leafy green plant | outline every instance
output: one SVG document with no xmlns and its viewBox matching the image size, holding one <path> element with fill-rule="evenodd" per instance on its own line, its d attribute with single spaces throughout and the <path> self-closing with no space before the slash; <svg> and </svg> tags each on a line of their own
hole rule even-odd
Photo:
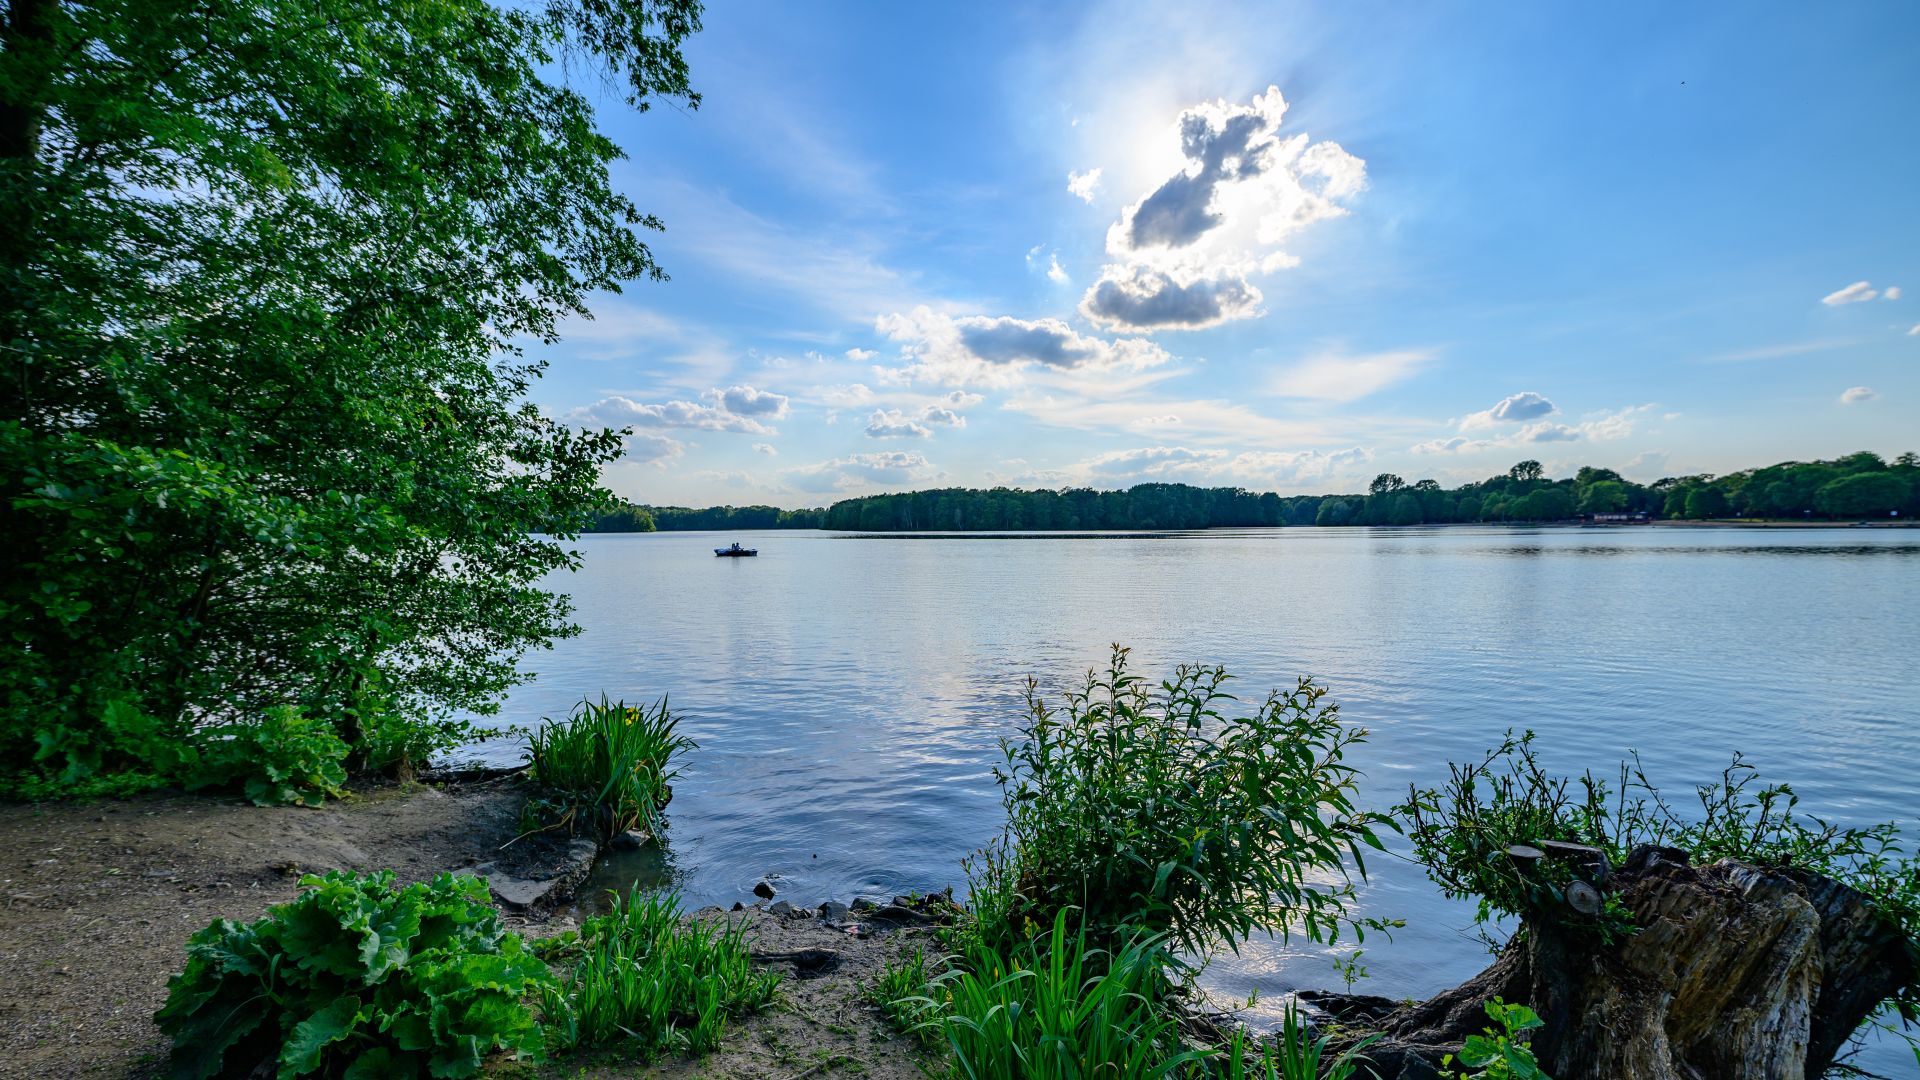
<svg viewBox="0 0 1920 1080">
<path fill-rule="evenodd" d="M 195 1078 L 245 1074 L 259 1062 L 274 1061 L 281 1078 L 313 1076 L 360 1078 L 399 1076 L 467 1077 L 477 1074 L 483 1055 L 497 1049 L 531 1054 L 541 1047 L 537 1025 L 524 998 L 553 980 L 545 965 L 526 952 L 519 937 L 504 932 L 483 880 L 442 874 L 431 882 L 397 888 L 391 871 L 361 877 L 343 873 L 304 877 L 302 894 L 249 926 L 221 919 L 189 938 L 186 970 L 170 980 L 168 998 L 155 1020 L 174 1041 L 173 1075 Z"/>
<path fill-rule="evenodd" d="M 1337 957 L 1331 963 L 1337 973 L 1342 979 L 1346 988 L 1350 993 L 1355 983 L 1370 976 L 1369 969 L 1360 962 L 1365 950 L 1356 950 L 1349 955 Z"/>
<path fill-rule="evenodd" d="M 1294 1007 L 1289 1005 L 1283 1014 L 1282 1025 L 1275 1039 L 1259 1047 L 1257 1055 L 1249 1048 L 1243 1028 L 1234 1032 L 1213 1068 L 1221 1080 L 1351 1080 L 1366 1060 L 1364 1051 L 1381 1037 L 1374 1034 L 1336 1053 L 1331 1047 L 1333 1037 L 1329 1033 L 1313 1038 Z"/>
<path fill-rule="evenodd" d="M 250 801 L 258 805 L 302 804 L 319 806 L 329 797 L 340 797 L 346 778 L 344 763 L 350 749 L 329 723 L 306 715 L 296 707 L 284 706 L 266 710 L 259 719 L 215 729 L 202 744 L 199 767 L 187 785 L 192 789 L 239 786 Z"/>
<path fill-rule="evenodd" d="M 542 791 L 528 804 L 529 828 L 563 828 L 571 834 L 585 828 L 606 836 L 643 826 L 657 836 L 665 827 L 660 812 L 671 798 L 671 782 L 679 774 L 672 764 L 673 756 L 698 745 L 677 732 L 678 718 L 672 715 L 664 697 L 650 709 L 627 706 L 624 701 L 609 703 L 603 695 L 601 702 L 582 701 L 565 721 L 544 720 L 530 736 L 528 746 L 529 774 Z"/>
<path fill-rule="evenodd" d="M 987 937 L 1028 934 L 1068 907 L 1079 908 L 1096 934 L 1123 927 L 1168 934 L 1180 946 L 1199 953 L 1218 943 L 1234 948 L 1258 928 L 1303 932 L 1312 940 L 1334 940 L 1343 925 L 1381 927 L 1382 922 L 1354 923 L 1347 915 L 1354 869 L 1364 876 L 1363 847 L 1382 848 L 1377 831 L 1393 822 L 1355 806 L 1357 773 L 1343 758 L 1366 732 L 1341 723 L 1324 690 L 1304 678 L 1292 692 L 1271 694 L 1248 716 L 1226 716 L 1228 674 L 1222 668 L 1184 666 L 1156 688 L 1127 670 L 1128 650 L 1115 645 L 1106 674 L 1094 674 L 1057 709 L 1046 704 L 1030 679 L 1021 739 L 1005 743 L 1005 768 L 996 771 L 1008 819 L 1003 836 L 968 863 L 976 920 Z"/>
<path fill-rule="evenodd" d="M 1718 781 L 1695 788 L 1696 809 L 1675 807 L 1650 778 L 1637 754 L 1621 766 L 1616 783 L 1585 773 L 1575 779 L 1553 775 L 1539 762 L 1532 733 L 1509 734 L 1479 762 L 1451 766 L 1449 781 L 1435 790 L 1414 788 L 1395 812 L 1404 818 L 1417 858 L 1447 896 L 1478 898 L 1478 919 L 1484 926 L 1500 915 L 1552 918 L 1611 942 L 1635 931 L 1631 911 L 1609 894 L 1598 918 L 1574 919 L 1559 901 L 1573 870 L 1557 862 L 1525 870 L 1504 855 L 1508 846 L 1555 839 L 1600 847 L 1616 865 L 1642 843 L 1678 848 L 1700 863 L 1729 858 L 1768 867 L 1820 874 L 1850 886 L 1869 898 L 1877 915 L 1900 933 L 1920 972 L 1920 861 L 1905 853 L 1897 823 L 1845 827 L 1801 812 L 1790 785 L 1763 783 L 1756 769 L 1736 755 Z M 1878 1016 L 1897 1015 L 1908 1030 L 1920 1022 L 1920 976 L 1882 1002 Z"/>
<path fill-rule="evenodd" d="M 1451 1073 L 1451 1080 L 1552 1080 L 1541 1068 L 1523 1037 L 1544 1024 L 1532 1010 L 1523 1004 L 1508 1004 L 1497 998 L 1486 1003 L 1485 1008 L 1494 1025 L 1487 1028 L 1484 1034 L 1475 1034 L 1466 1039 L 1459 1055 L 1448 1055 L 1443 1058 L 1443 1068 L 1450 1068 L 1456 1063 L 1465 1068 Z"/>
<path fill-rule="evenodd" d="M 612 912 L 585 921 L 577 945 L 579 956 L 562 983 L 542 988 L 549 1044 L 559 1050 L 619 1043 L 645 1057 L 672 1052 L 700 1053 L 717 1046 L 730 1019 L 764 1007 L 774 999 L 780 979 L 776 973 L 756 971 L 744 943 L 742 925 L 704 925 L 684 923 L 677 895 L 641 894 L 638 888 L 625 897 L 616 895 Z"/>
<path fill-rule="evenodd" d="M 1168 960 L 1159 937 L 1138 936 L 1111 952 L 1094 945 L 1085 929 L 1069 931 L 1065 910 L 1055 913 L 1049 930 L 1004 952 L 977 942 L 956 965 L 932 980 L 933 993 L 919 1004 L 925 1011 L 920 1025 L 936 1032 L 948 1046 L 950 1075 L 974 1080 L 1073 1080 L 1093 1076 L 1123 1080 L 1166 1077 L 1205 1058 L 1205 1052 L 1180 1048 L 1175 1018 L 1160 1006 Z"/>
<path fill-rule="evenodd" d="M 942 998 L 935 998 L 934 976 L 941 965 L 939 961 L 930 962 L 923 947 L 917 946 L 884 964 L 879 976 L 868 989 L 867 996 L 884 1014 L 895 1029 L 912 1035 L 925 1044 L 938 1043 L 938 1025 L 922 1023 L 932 1015 L 937 1015 Z"/>
</svg>

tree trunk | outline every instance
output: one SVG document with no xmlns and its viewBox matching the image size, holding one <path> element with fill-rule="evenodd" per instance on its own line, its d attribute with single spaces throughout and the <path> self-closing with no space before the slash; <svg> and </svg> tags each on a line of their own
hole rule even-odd
<svg viewBox="0 0 1920 1080">
<path fill-rule="evenodd" d="M 1613 948 L 1555 918 L 1530 918 L 1493 964 L 1472 979 L 1423 1003 L 1405 1005 L 1351 995 L 1302 995 L 1348 1025 L 1385 1034 L 1369 1052 L 1383 1078 L 1436 1078 L 1438 1059 L 1489 1023 L 1483 1004 L 1496 997 L 1531 1006 L 1546 1024 L 1531 1039 L 1539 1064 L 1556 1080 L 1797 1080 L 1822 1075 L 1844 1043 L 1881 1000 L 1914 978 L 1913 962 L 1901 934 L 1875 915 L 1863 894 L 1827 878 L 1790 871 L 1771 871 L 1728 860 L 1694 868 L 1683 851 L 1643 846 L 1610 881 L 1641 930 Z"/>
</svg>

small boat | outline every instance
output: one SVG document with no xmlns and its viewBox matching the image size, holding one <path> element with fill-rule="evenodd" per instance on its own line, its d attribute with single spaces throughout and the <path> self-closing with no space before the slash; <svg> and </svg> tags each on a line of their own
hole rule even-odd
<svg viewBox="0 0 1920 1080">
<path fill-rule="evenodd" d="M 744 548 L 736 542 L 727 547 L 715 548 L 714 552 L 717 557 L 742 557 L 757 556 L 757 549 L 751 548 Z"/>
</svg>

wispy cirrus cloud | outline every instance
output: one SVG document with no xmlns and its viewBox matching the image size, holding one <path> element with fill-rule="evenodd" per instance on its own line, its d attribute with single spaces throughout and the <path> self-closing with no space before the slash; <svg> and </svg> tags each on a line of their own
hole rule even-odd
<svg viewBox="0 0 1920 1080">
<path fill-rule="evenodd" d="M 1434 359 L 1434 352 L 1422 349 L 1402 349 L 1366 354 L 1322 353 L 1283 369 L 1273 376 L 1267 387 L 1268 392 L 1277 396 L 1336 402 L 1354 401 L 1370 395 L 1414 376 Z"/>
</svg>

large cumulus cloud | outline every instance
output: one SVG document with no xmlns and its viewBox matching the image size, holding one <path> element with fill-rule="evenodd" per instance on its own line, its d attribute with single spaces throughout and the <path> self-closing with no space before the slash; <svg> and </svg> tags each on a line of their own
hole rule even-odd
<svg viewBox="0 0 1920 1080">
<path fill-rule="evenodd" d="M 1348 214 L 1347 204 L 1366 186 L 1365 163 L 1335 143 L 1280 131 L 1289 105 L 1275 86 L 1244 104 L 1218 100 L 1188 108 L 1176 123 L 1185 166 L 1128 207 L 1107 234 L 1108 263 L 1082 300 L 1081 313 L 1109 328 L 1142 330 L 1195 329 L 1260 314 L 1260 294 L 1249 278 L 1297 264 L 1298 259 L 1277 247 L 1309 224 Z"/>
<path fill-rule="evenodd" d="M 1127 370 L 1138 371 L 1165 363 L 1172 358 L 1154 343 L 1139 339 L 1110 340 L 1079 333 L 1059 319 L 1024 320 L 1012 317 L 948 316 L 923 306 L 909 313 L 886 315 L 876 321 L 877 330 L 901 344 L 906 364 L 898 369 L 883 369 L 900 381 L 922 380 L 952 386 L 979 385 L 1004 387 L 1018 383 L 1024 371 L 1040 369 L 1058 372 Z"/>
</svg>

